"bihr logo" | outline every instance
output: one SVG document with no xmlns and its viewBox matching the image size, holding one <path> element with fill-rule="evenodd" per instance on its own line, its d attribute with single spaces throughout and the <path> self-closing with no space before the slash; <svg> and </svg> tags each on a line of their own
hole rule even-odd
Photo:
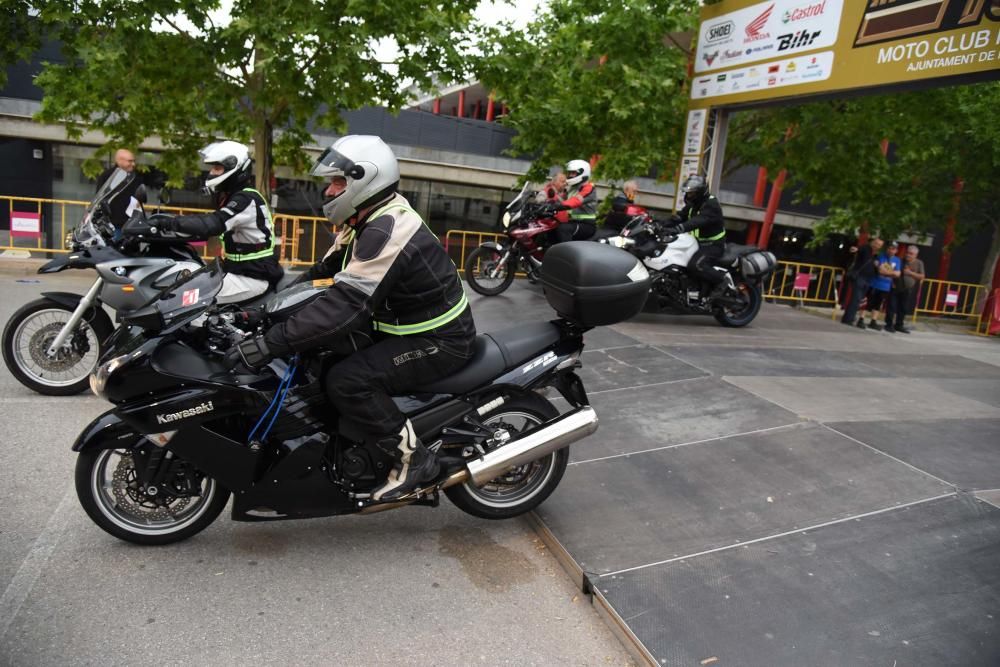
<svg viewBox="0 0 1000 667">
<path fill-rule="evenodd" d="M 808 47 L 813 44 L 816 38 L 821 34 L 821 30 L 812 31 L 802 30 L 795 33 L 791 33 L 778 36 L 779 43 L 778 47 L 778 51 Z"/>
<path fill-rule="evenodd" d="M 711 54 L 707 53 L 703 54 L 703 58 L 707 64 L 707 65 L 711 66 L 715 60 L 719 55 L 720 52 L 717 50 Z"/>
<path fill-rule="evenodd" d="M 736 25 L 731 21 L 726 21 L 721 23 L 708 26 L 706 33 L 706 42 L 710 44 L 727 39 L 731 37 Z"/>
<path fill-rule="evenodd" d="M 747 25 L 745 29 L 745 36 L 744 43 L 747 43 L 770 38 L 770 34 L 763 31 L 774 9 L 774 4 L 770 4 L 765 11 Z"/>
<path fill-rule="evenodd" d="M 212 402 L 208 401 L 196 407 L 179 411 L 174 413 L 160 414 L 156 414 L 157 424 L 164 424 L 176 421 L 182 419 L 207 413 L 215 410 Z"/>
<path fill-rule="evenodd" d="M 826 0 L 822 0 L 822 2 L 792 9 L 784 12 L 782 16 L 782 22 L 787 23 L 814 17 L 822 15 L 825 11 Z"/>
</svg>

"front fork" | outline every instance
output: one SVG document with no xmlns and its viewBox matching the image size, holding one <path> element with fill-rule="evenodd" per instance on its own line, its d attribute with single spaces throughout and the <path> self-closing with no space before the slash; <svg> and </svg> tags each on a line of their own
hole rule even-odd
<svg viewBox="0 0 1000 667">
<path fill-rule="evenodd" d="M 495 279 L 501 267 L 505 266 L 509 260 L 513 247 L 514 246 L 509 246 L 504 252 L 500 259 L 495 264 L 489 276 L 490 279 Z"/>
<path fill-rule="evenodd" d="M 103 280 L 99 277 L 90 289 L 80 301 L 67 322 L 60 330 L 58 334 L 50 346 L 46 351 L 47 356 L 51 357 L 55 357 L 57 353 L 65 344 L 83 317 L 84 313 L 95 304 L 98 295 L 103 284 Z"/>
</svg>

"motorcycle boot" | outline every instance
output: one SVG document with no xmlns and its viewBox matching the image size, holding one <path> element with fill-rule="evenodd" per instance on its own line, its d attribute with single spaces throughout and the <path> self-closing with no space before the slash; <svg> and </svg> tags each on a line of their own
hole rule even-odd
<svg viewBox="0 0 1000 667">
<path fill-rule="evenodd" d="M 378 446 L 396 460 L 385 483 L 373 492 L 372 500 L 386 502 L 396 500 L 411 493 L 424 483 L 434 480 L 438 475 L 440 467 L 435 454 L 425 448 L 414 432 L 411 422 L 407 420 L 398 435 L 389 436 L 378 441 Z"/>
</svg>

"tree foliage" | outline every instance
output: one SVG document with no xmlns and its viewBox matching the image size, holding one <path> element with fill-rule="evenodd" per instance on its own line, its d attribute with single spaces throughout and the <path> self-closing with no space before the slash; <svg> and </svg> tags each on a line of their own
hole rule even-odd
<svg viewBox="0 0 1000 667">
<path fill-rule="evenodd" d="M 600 155 L 597 175 L 607 178 L 622 178 L 646 173 L 652 165 L 668 165 L 671 174 L 680 148 L 688 95 L 684 84 L 689 53 L 678 45 L 680 34 L 696 26 L 699 2 L 692 0 L 640 0 L 624 3 L 611 3 L 594 0 L 553 0 L 523 32 L 504 25 L 486 34 L 477 71 L 481 81 L 511 108 L 503 122 L 519 131 L 513 142 L 513 151 L 534 157 L 530 176 L 540 178 L 551 164 Z"/>
<path fill-rule="evenodd" d="M 307 159 L 301 149 L 316 127 L 344 130 L 339 111 L 376 103 L 396 110 L 408 101 L 400 84 L 405 80 L 429 86 L 433 77 L 454 78 L 464 75 L 463 34 L 470 22 L 475 0 L 394 0 L 390 2 L 361 2 L 346 0 L 233 0 L 229 15 L 219 18 L 220 1 L 162 0 L 38 0 L 45 22 L 58 27 L 68 59 L 65 65 L 48 65 L 37 80 L 45 92 L 39 120 L 66 123 L 77 137 L 85 126 L 101 130 L 110 138 L 100 152 L 113 145 L 136 145 L 152 135 L 160 136 L 166 148 L 160 165 L 175 181 L 196 168 L 195 149 L 213 137 L 254 141 L 258 187 L 266 189 L 272 154 L 277 162 L 302 169 Z M 376 44 L 394 39 L 399 55 L 391 64 L 377 60 Z"/>
<path fill-rule="evenodd" d="M 32 4 L 27 0 L 6 0 L 0 10 L 0 32 L 4 37 L 0 42 L 0 89 L 7 84 L 7 67 L 27 58 L 40 47 L 40 22 L 32 16 Z"/>
<path fill-rule="evenodd" d="M 832 231 L 852 231 L 865 222 L 889 237 L 908 232 L 939 232 L 955 206 L 954 187 L 957 178 L 963 181 L 956 238 L 958 242 L 979 230 L 1000 227 L 1000 126 L 996 121 L 996 110 L 1000 108 L 1000 83 L 982 84 L 814 103 L 742 113 L 735 116 L 729 144 L 729 155 L 745 164 L 763 164 L 773 173 L 787 168 L 788 186 L 798 188 L 798 199 L 831 206 L 829 217 L 817 228 L 820 237 Z M 881 140 L 889 140 L 888 157 L 882 155 Z"/>
</svg>

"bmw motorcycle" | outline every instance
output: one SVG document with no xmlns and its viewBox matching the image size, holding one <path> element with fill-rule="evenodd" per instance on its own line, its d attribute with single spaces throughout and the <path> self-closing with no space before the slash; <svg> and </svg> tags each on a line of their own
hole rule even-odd
<svg viewBox="0 0 1000 667">
<path fill-rule="evenodd" d="M 544 252 L 548 244 L 547 233 L 555 229 L 559 224 L 554 210 L 549 203 L 540 203 L 535 201 L 536 192 L 526 183 L 516 198 L 506 208 L 501 222 L 507 238 L 498 242 L 492 241 L 483 243 L 469 254 L 463 267 L 466 281 L 473 290 L 485 296 L 498 295 L 510 287 L 519 268 L 523 270 L 531 282 L 537 282 Z"/>
<path fill-rule="evenodd" d="M 197 270 L 204 262 L 181 235 L 167 234 L 147 238 L 143 244 L 130 237 L 116 238 L 108 203 L 129 185 L 135 175 L 117 168 L 104 183 L 86 209 L 84 217 L 70 235 L 69 244 L 72 250 L 51 260 L 37 270 L 41 274 L 51 274 L 70 269 L 98 270 L 98 277 L 85 295 L 62 292 L 48 292 L 21 307 L 6 324 L 2 339 L 3 358 L 12 375 L 26 387 L 45 395 L 70 395 L 84 391 L 114 326 L 103 305 L 121 313 L 138 306 L 139 297 L 124 276 L 131 273 L 133 281 L 146 282 L 160 288 L 174 280 L 179 272 Z M 143 217 L 141 203 L 136 200 L 134 216 Z"/>
<path fill-rule="evenodd" d="M 671 233 L 668 225 L 645 214 L 634 216 L 623 228 L 620 234 L 600 241 L 626 250 L 642 261 L 652 276 L 650 299 L 646 309 L 681 314 L 711 315 L 724 327 L 742 327 L 751 323 L 759 312 L 762 301 L 762 280 L 776 269 L 777 260 L 773 254 L 751 245 L 726 244 L 724 254 L 715 261 L 714 269 L 722 274 L 727 290 L 723 295 L 713 298 L 703 297 L 701 281 L 685 269 L 699 248 L 698 240 L 690 233 Z"/>
<path fill-rule="evenodd" d="M 236 521 L 264 521 L 375 512 L 410 505 L 436 506 L 442 493 L 466 513 L 489 519 L 511 518 L 535 508 L 557 488 L 568 463 L 568 445 L 596 431 L 598 420 L 578 373 L 585 334 L 591 327 L 621 321 L 640 311 L 649 289 L 649 275 L 637 259 L 614 248 L 590 243 L 568 243 L 554 248 L 543 275 L 546 297 L 561 317 L 478 336 L 472 360 L 459 372 L 394 399 L 442 466 L 438 477 L 404 498 L 390 502 L 373 501 L 371 494 L 385 480 L 393 461 L 345 415 L 337 415 L 325 397 L 322 380 L 339 358 L 334 352 L 317 351 L 274 362 L 264 369 L 226 368 L 223 355 L 231 346 L 282 321 L 323 293 L 326 284 L 300 284 L 275 295 L 260 311 L 218 311 L 210 305 L 223 280 L 215 262 L 158 291 L 153 285 L 135 285 L 147 302 L 125 316 L 91 380 L 92 391 L 115 405 L 85 428 L 72 447 L 79 454 L 75 476 L 78 498 L 97 526 L 122 540 L 149 545 L 172 543 L 194 535 L 213 522 L 233 496 L 231 516 Z M 562 415 L 548 394 L 554 390 L 571 406 Z M 359 350 L 366 340 L 360 336 L 354 341 Z"/>
</svg>

